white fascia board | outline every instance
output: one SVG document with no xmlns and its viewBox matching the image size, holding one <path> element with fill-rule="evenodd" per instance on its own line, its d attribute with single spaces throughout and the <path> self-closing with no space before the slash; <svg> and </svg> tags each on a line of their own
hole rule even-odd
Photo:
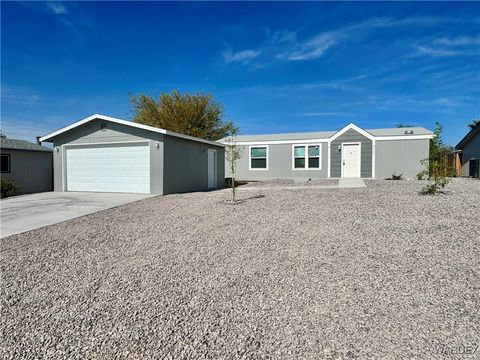
<svg viewBox="0 0 480 360">
<path fill-rule="evenodd" d="M 352 123 L 351 123 L 346 126 L 330 137 L 329 140 L 330 142 L 334 140 L 340 136 L 347 131 L 351 129 L 352 129 L 371 140 L 375 139 L 374 138 L 374 136 L 366 131 L 362 129 L 356 125 Z"/>
<path fill-rule="evenodd" d="M 435 136 L 432 134 L 427 134 L 425 135 L 407 135 L 387 136 L 378 136 L 374 138 L 375 140 L 380 141 L 404 140 L 418 140 L 427 139 L 431 139 Z"/>
<path fill-rule="evenodd" d="M 149 126 L 136 123 L 124 120 L 103 115 L 99 114 L 95 114 L 76 122 L 44 136 L 39 139 L 39 141 L 46 141 L 58 135 L 91 121 L 98 119 L 133 127 L 151 131 L 159 133 L 166 134 L 166 130 Z"/>
<path fill-rule="evenodd" d="M 58 135 L 91 121 L 96 120 L 103 120 L 132 127 L 150 131 L 167 135 L 173 136 L 190 140 L 198 142 L 201 142 L 216 146 L 222 147 L 223 145 L 219 143 L 186 135 L 151 126 L 140 124 L 133 122 L 99 114 L 95 114 L 88 117 L 51 133 L 44 136 L 39 139 L 39 141 L 46 141 Z"/>
<path fill-rule="evenodd" d="M 199 142 L 219 147 L 225 147 L 225 144 L 215 141 L 208 140 L 191 136 L 167 130 L 166 130 L 165 134 L 167 135 L 185 139 L 188 140 Z"/>
<path fill-rule="evenodd" d="M 327 139 L 300 139 L 294 140 L 296 139 L 292 140 L 276 140 L 254 141 L 234 141 L 233 144 L 238 145 L 266 145 L 287 144 L 299 144 L 322 143 L 330 141 Z M 224 143 L 226 144 L 230 144 L 232 142 L 225 141 Z"/>
</svg>

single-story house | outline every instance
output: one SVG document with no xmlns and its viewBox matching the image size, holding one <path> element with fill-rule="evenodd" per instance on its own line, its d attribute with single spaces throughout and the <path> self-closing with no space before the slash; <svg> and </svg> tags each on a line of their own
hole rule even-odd
<svg viewBox="0 0 480 360">
<path fill-rule="evenodd" d="M 53 168 L 52 157 L 52 149 L 24 140 L 16 139 L 0 138 L 1 158 L 1 177 L 10 181 L 19 187 L 18 194 L 25 194 L 52 191 Z"/>
<path fill-rule="evenodd" d="M 458 155 L 460 159 L 461 169 L 461 175 L 469 177 L 480 177 L 480 164 L 479 166 L 480 158 L 480 123 L 478 123 L 471 131 L 467 133 L 465 137 L 457 144 L 455 148 Z"/>
<path fill-rule="evenodd" d="M 224 145 L 216 142 L 185 135 L 162 129 L 102 115 L 95 114 L 42 137 L 38 140 L 53 143 L 54 191 L 116 192 L 160 194 L 178 193 L 222 188 L 224 184 Z"/>
<path fill-rule="evenodd" d="M 286 178 L 301 181 L 309 179 L 326 178 L 357 177 L 366 178 L 385 178 L 402 174 L 406 178 L 413 178 L 424 168 L 419 161 L 429 157 L 429 140 L 434 136 L 431 131 L 421 127 L 413 127 L 378 129 L 369 129 L 365 130 L 352 123 L 337 131 L 259 135 L 240 135 L 235 138 L 235 143 L 243 148 L 241 158 L 237 162 L 237 180 L 254 181 L 278 178 Z M 225 138 L 219 141 L 227 144 L 229 139 Z"/>
</svg>

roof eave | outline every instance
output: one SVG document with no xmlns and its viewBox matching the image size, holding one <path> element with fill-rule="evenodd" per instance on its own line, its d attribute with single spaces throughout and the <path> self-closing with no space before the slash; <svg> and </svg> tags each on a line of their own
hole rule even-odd
<svg viewBox="0 0 480 360">
<path fill-rule="evenodd" d="M 73 129 L 86 123 L 98 119 L 120 124 L 141 129 L 154 132 L 181 138 L 187 139 L 192 141 L 201 142 L 209 144 L 216 146 L 224 147 L 225 146 L 214 141 L 198 138 L 166 130 L 164 129 L 136 123 L 120 119 L 99 114 L 95 114 L 90 116 L 53 132 L 43 136 L 39 138 L 39 141 L 44 142 L 50 142 L 55 137 L 63 133 Z"/>
</svg>

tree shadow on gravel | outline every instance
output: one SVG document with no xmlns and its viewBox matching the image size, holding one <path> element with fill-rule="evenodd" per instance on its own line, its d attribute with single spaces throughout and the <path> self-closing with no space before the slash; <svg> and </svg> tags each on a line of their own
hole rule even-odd
<svg viewBox="0 0 480 360">
<path fill-rule="evenodd" d="M 223 200 L 219 203 L 221 203 L 229 205 L 237 205 L 243 203 L 244 203 L 249 200 L 259 199 L 262 198 L 266 197 L 266 195 L 256 195 L 248 197 L 238 199 L 234 202 L 233 202 L 230 200 Z"/>
</svg>

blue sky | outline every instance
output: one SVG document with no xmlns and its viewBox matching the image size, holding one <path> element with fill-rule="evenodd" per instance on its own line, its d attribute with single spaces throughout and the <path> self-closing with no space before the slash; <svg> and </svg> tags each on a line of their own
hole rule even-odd
<svg viewBox="0 0 480 360">
<path fill-rule="evenodd" d="M 480 3 L 252 3 L 218 3 L 102 2 L 1 2 L 1 101 L 2 129 L 9 137 L 31 139 L 95 113 L 128 119 L 132 117 L 129 94 L 144 93 L 156 97 L 162 92 L 174 90 L 211 93 L 224 105 L 227 117 L 240 126 L 242 133 L 250 134 L 338 129 L 351 122 L 365 128 L 393 127 L 397 122 L 433 128 L 436 120 L 444 124 L 446 141 L 453 145 L 466 133 L 468 122 L 480 116 Z"/>
</svg>

